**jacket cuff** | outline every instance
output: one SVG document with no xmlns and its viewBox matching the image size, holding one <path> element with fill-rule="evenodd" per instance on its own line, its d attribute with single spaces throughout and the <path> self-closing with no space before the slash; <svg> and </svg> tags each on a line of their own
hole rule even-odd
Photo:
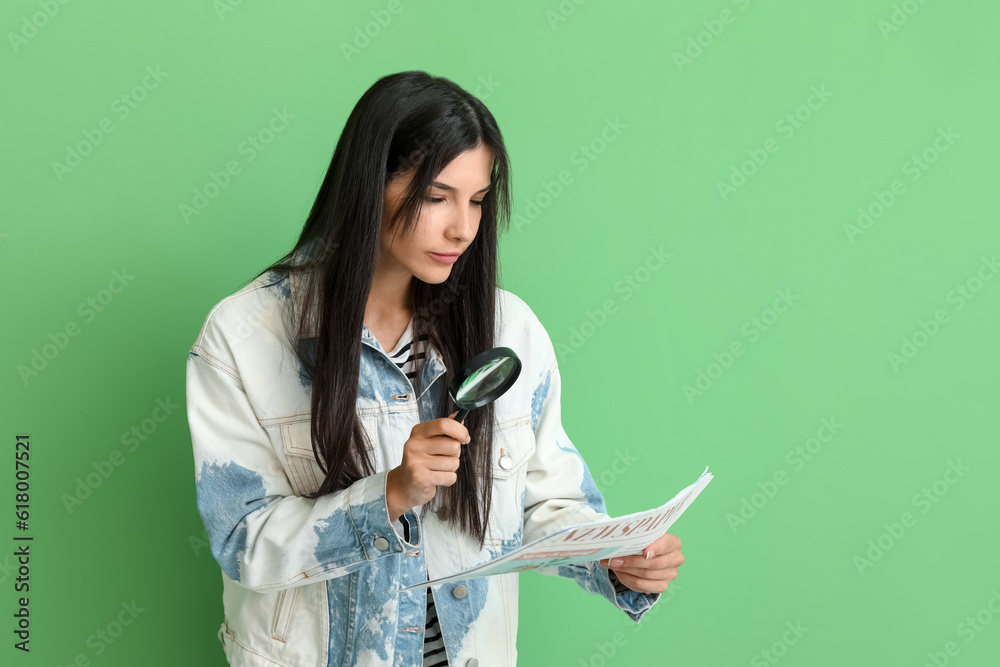
<svg viewBox="0 0 1000 667">
<path fill-rule="evenodd" d="M 407 548 L 419 546 L 420 536 L 419 524 L 414 511 L 411 509 L 399 517 L 399 521 L 402 525 L 402 529 L 396 526 L 394 521 L 392 525 L 397 535 L 403 543 L 404 548 Z"/>
<path fill-rule="evenodd" d="M 351 485 L 348 502 L 350 519 L 360 539 L 366 560 L 373 560 L 384 556 L 408 551 L 415 543 L 404 542 L 389 519 L 386 490 L 388 470 L 383 470 L 360 480 Z M 419 542 L 420 533 L 415 514 L 411 508 L 404 516 L 411 526 L 416 526 L 410 537 Z"/>
<path fill-rule="evenodd" d="M 661 597 L 661 593 L 645 593 L 632 590 L 622 584 L 612 569 L 606 569 L 606 579 L 610 593 L 605 591 L 602 585 L 601 592 L 619 608 L 624 611 L 634 622 L 639 623 L 642 617 Z M 601 569 L 605 569 L 596 562 L 595 566 Z"/>
</svg>

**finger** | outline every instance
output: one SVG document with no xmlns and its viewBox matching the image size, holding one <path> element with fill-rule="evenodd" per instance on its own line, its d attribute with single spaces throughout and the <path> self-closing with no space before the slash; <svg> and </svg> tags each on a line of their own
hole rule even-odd
<svg viewBox="0 0 1000 667">
<path fill-rule="evenodd" d="M 666 532 L 645 550 L 651 550 L 655 553 L 665 553 L 678 550 L 681 548 L 681 540 L 675 535 Z"/>
<path fill-rule="evenodd" d="M 438 435 L 446 435 L 458 441 L 463 444 L 467 444 L 470 439 L 468 429 L 462 424 L 450 418 L 432 420 L 434 421 L 427 423 L 432 426 L 431 436 Z"/>
<path fill-rule="evenodd" d="M 616 574 L 621 582 L 627 587 L 632 590 L 640 592 L 655 593 L 661 593 L 665 591 L 671 581 L 660 579 L 656 580 L 634 575 L 627 572 L 618 572 L 616 569 Z"/>
<path fill-rule="evenodd" d="M 462 443 L 449 436 L 434 436 L 426 440 L 426 445 L 424 452 L 431 456 L 435 456 L 452 457 L 456 458 L 461 456 L 462 450 Z"/>
<path fill-rule="evenodd" d="M 613 569 L 625 566 L 634 566 L 637 562 L 636 558 L 642 559 L 642 556 L 617 556 L 607 559 L 603 559 L 599 561 L 602 566 Z"/>
<path fill-rule="evenodd" d="M 424 461 L 426 467 L 430 470 L 446 472 L 456 472 L 460 466 L 460 458 L 457 456 L 443 455 L 429 455 Z M 453 443 L 457 447 L 457 443 Z"/>
<path fill-rule="evenodd" d="M 677 577 L 677 567 L 655 568 L 656 569 L 639 568 L 616 567 L 611 569 L 617 574 L 625 573 L 636 577 L 653 580 L 661 580 L 666 579 L 671 580 Z"/>
<path fill-rule="evenodd" d="M 624 567 L 629 568 L 644 569 L 670 567 L 676 567 L 683 563 L 683 555 L 679 552 L 671 552 L 653 556 L 647 559 L 642 555 L 621 556 L 612 558 L 608 565 L 613 568 Z"/>
<path fill-rule="evenodd" d="M 457 474 L 454 472 L 435 472 L 434 483 L 437 486 L 453 486 L 457 481 Z"/>
</svg>

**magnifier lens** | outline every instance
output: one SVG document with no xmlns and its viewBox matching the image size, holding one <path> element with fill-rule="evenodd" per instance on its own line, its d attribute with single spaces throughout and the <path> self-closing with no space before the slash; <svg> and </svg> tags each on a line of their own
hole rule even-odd
<svg viewBox="0 0 1000 667">
<path fill-rule="evenodd" d="M 508 374 L 509 368 L 512 364 L 510 359 L 499 359 L 489 363 L 467 379 L 460 390 L 460 399 L 473 402 L 479 398 L 487 395 L 504 381 Z"/>
<path fill-rule="evenodd" d="M 470 410 L 487 404 L 503 395 L 515 381 L 520 371 L 521 362 L 511 348 L 498 347 L 472 358 L 454 379 L 450 388 L 453 399 L 460 410 L 456 417 L 457 421 L 462 421 Z"/>
</svg>

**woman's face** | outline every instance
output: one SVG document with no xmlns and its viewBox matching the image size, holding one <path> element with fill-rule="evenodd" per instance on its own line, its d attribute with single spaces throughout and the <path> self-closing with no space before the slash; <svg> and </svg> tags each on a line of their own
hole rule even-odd
<svg viewBox="0 0 1000 667">
<path fill-rule="evenodd" d="M 492 154 L 484 145 L 460 154 L 442 169 L 425 194 L 417 223 L 411 236 L 404 239 L 399 228 L 395 234 L 389 235 L 388 224 L 412 178 L 412 174 L 393 178 L 386 187 L 383 210 L 381 251 L 378 270 L 400 279 L 414 276 L 427 283 L 436 284 L 444 282 L 450 274 L 453 262 L 444 261 L 433 254 L 454 255 L 462 253 L 472 242 L 478 230 L 481 216 L 481 203 L 490 185 L 489 179 L 492 167 Z"/>
</svg>

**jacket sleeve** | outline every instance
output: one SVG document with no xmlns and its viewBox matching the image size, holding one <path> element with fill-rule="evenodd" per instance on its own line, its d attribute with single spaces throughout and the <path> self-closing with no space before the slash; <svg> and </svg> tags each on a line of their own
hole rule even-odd
<svg viewBox="0 0 1000 667">
<path fill-rule="evenodd" d="M 212 553 L 226 576 L 249 589 L 261 592 L 291 587 L 346 575 L 378 560 L 404 551 L 404 546 L 389 519 L 386 496 L 387 470 L 359 480 L 350 487 L 312 499 L 294 495 L 288 476 L 265 428 L 260 424 L 235 363 L 225 344 L 219 343 L 208 349 L 202 335 L 188 354 L 186 378 L 187 411 L 194 455 L 197 507 L 206 528 Z"/>
<path fill-rule="evenodd" d="M 538 341 L 535 347 L 542 351 L 544 369 L 537 378 L 532 403 L 532 426 L 535 436 L 536 450 L 528 466 L 526 481 L 523 542 L 528 543 L 570 525 L 609 518 L 603 496 L 597 487 L 586 463 L 567 435 L 561 423 L 561 378 L 552 343 L 544 328 L 534 315 L 530 313 L 529 318 Z M 637 623 L 649 608 L 659 599 L 661 595 L 632 591 L 620 583 L 612 571 L 601 566 L 597 560 L 585 563 L 535 568 L 542 574 L 560 576 L 574 581 L 587 592 L 603 596 Z"/>
</svg>

